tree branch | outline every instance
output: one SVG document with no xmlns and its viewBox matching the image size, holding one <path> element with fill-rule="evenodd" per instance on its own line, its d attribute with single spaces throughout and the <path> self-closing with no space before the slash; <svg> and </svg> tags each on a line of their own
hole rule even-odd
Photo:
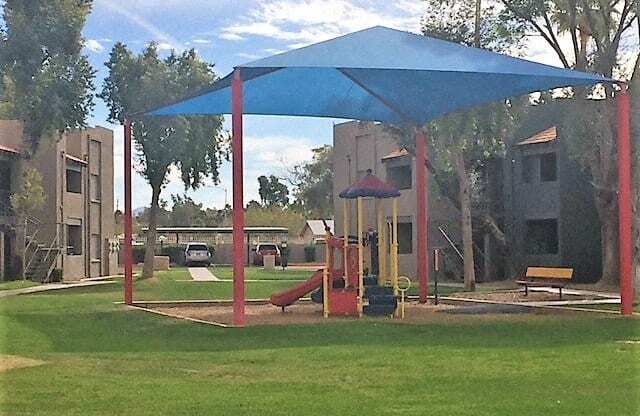
<svg viewBox="0 0 640 416">
<path fill-rule="evenodd" d="M 547 34 L 544 30 L 531 16 L 527 16 L 521 13 L 515 8 L 512 6 L 508 0 L 502 0 L 502 4 L 510 11 L 515 15 L 524 21 L 532 25 L 545 40 L 553 49 L 555 51 L 562 63 L 565 68 L 570 68 L 568 61 L 560 46 L 557 42 L 557 39 L 554 41 L 555 36 L 552 31 L 551 34 Z"/>
</svg>

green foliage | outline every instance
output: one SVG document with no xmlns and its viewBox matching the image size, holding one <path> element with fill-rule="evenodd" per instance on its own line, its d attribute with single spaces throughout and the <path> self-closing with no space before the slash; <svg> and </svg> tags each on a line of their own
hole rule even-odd
<svg viewBox="0 0 640 416">
<path fill-rule="evenodd" d="M 171 226 L 203 226 L 208 225 L 205 216 L 205 212 L 201 203 L 197 203 L 190 197 L 186 195 L 181 196 L 179 195 L 171 195 L 173 205 L 168 217 L 169 217 L 168 222 Z"/>
<path fill-rule="evenodd" d="M 293 236 L 297 236 L 304 226 L 306 221 L 304 215 L 297 211 L 290 208 L 284 208 L 277 206 L 257 207 L 253 206 L 246 209 L 245 214 L 245 220 L 246 226 L 271 226 L 288 227 L 289 235 Z M 232 216 L 227 216 L 224 222 L 224 226 L 232 226 Z"/>
<path fill-rule="evenodd" d="M 312 160 L 294 167 L 290 175 L 295 188 L 294 194 L 295 198 L 295 206 L 299 209 L 306 215 L 310 217 L 323 218 L 330 218 L 333 214 L 333 149 L 331 145 L 326 145 L 319 148 L 313 149 L 313 156 Z"/>
<path fill-rule="evenodd" d="M 10 197 L 12 207 L 18 217 L 23 218 L 30 215 L 33 216 L 36 212 L 42 208 L 45 202 L 45 195 L 42 180 L 42 176 L 39 171 L 34 168 L 28 167 L 23 170 L 23 174 L 20 183 L 18 191 Z"/>
<path fill-rule="evenodd" d="M 289 196 L 289 191 L 286 185 L 280 181 L 278 177 L 271 175 L 267 177 L 263 175 L 257 178 L 259 183 L 259 194 L 263 205 L 268 207 L 277 206 L 284 207 L 288 205 L 289 201 L 288 194 Z"/>
<path fill-rule="evenodd" d="M 99 97 L 105 101 L 109 109 L 108 121 L 122 123 L 128 114 L 132 114 L 182 98 L 212 85 L 216 78 L 212 65 L 201 60 L 193 49 L 177 55 L 174 51 L 165 59 L 159 57 L 156 44 L 152 43 L 139 55 L 134 55 L 123 43 L 117 43 L 112 50 L 109 61 L 105 63 L 110 75 L 105 80 Z M 219 115 L 186 119 L 182 117 L 164 118 L 138 117 L 133 124 L 133 133 L 142 173 L 154 189 L 159 189 L 165 182 L 170 169 L 178 169 L 186 188 L 197 189 L 207 177 L 218 183 L 219 177 L 219 166 L 228 156 L 228 137 L 222 129 L 222 119 Z"/>
<path fill-rule="evenodd" d="M 95 74 L 86 57 L 81 52 L 83 44 L 81 33 L 91 8 L 91 0 L 7 0 L 4 4 L 3 27 L 0 33 L 0 95 L 0 110 L 3 117 L 24 120 L 24 134 L 34 150 L 43 136 L 86 125 L 86 119 L 93 106 L 93 79 Z"/>
<path fill-rule="evenodd" d="M 426 0 L 426 12 L 422 19 L 422 31 L 425 35 L 474 47 L 475 39 L 475 13 L 477 0 Z M 501 8 L 494 2 L 484 2 L 480 27 L 480 43 L 484 48 L 500 52 L 515 50 L 524 43 L 524 25 L 518 22 L 501 12 Z"/>
</svg>

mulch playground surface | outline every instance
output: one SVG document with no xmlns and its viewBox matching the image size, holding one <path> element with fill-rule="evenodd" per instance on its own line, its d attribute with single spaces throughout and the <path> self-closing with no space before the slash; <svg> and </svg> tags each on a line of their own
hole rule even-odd
<svg viewBox="0 0 640 416">
<path fill-rule="evenodd" d="M 541 310 L 530 308 L 505 307 L 505 305 L 456 305 L 440 303 L 439 305 L 410 302 L 405 305 L 405 318 L 375 317 L 364 316 L 362 320 L 393 323 L 420 324 L 464 319 L 459 316 L 470 313 L 479 314 L 478 319 L 497 319 L 508 314 L 542 314 L 547 312 Z M 355 321 L 357 317 L 348 317 L 332 316 L 327 319 L 323 318 L 322 305 L 306 302 L 292 305 L 286 308 L 284 312 L 278 307 L 268 304 L 247 304 L 245 308 L 246 326 L 277 325 L 304 324 L 322 324 Z M 182 305 L 178 304 L 170 305 L 145 305 L 146 309 L 177 318 L 184 318 L 231 326 L 233 321 L 233 308 L 229 305 L 221 305 L 203 304 L 199 305 L 187 304 Z"/>
<path fill-rule="evenodd" d="M 450 301 L 445 301 L 435 305 L 431 299 L 428 304 L 420 304 L 415 301 L 410 301 L 405 304 L 405 318 L 375 317 L 364 317 L 365 320 L 415 324 L 434 322 L 456 319 L 460 319 L 457 315 L 477 314 L 485 316 L 481 319 L 493 319 L 506 314 L 542 314 L 550 312 L 535 308 L 530 308 L 523 305 L 529 302 L 558 300 L 558 294 L 543 292 L 530 292 L 526 298 L 521 290 L 500 290 L 492 292 L 460 293 L 449 295 Z M 331 316 L 327 320 L 322 315 L 322 305 L 303 301 L 287 307 L 285 311 L 266 302 L 250 302 L 245 305 L 246 326 L 265 325 L 312 324 L 322 324 L 358 320 L 354 317 Z M 198 302 L 144 304 L 138 305 L 145 309 L 175 318 L 184 318 L 229 326 L 233 325 L 233 309 L 230 303 Z M 475 304 L 467 302 L 452 302 L 453 298 L 462 298 L 470 300 L 489 301 L 489 304 Z M 587 299 L 591 296 L 576 296 L 567 294 L 562 297 L 566 300 Z"/>
</svg>

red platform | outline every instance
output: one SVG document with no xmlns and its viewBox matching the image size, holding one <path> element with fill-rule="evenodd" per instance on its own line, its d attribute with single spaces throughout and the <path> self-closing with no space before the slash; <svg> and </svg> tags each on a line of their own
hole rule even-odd
<svg viewBox="0 0 640 416">
<path fill-rule="evenodd" d="M 352 287 L 344 289 L 333 289 L 330 294 L 330 315 L 339 315 L 358 316 L 358 290 Z"/>
</svg>

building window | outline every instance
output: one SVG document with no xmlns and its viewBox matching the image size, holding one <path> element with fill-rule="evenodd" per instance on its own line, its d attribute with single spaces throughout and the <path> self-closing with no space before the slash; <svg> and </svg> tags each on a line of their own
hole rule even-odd
<svg viewBox="0 0 640 416">
<path fill-rule="evenodd" d="M 101 238 L 99 234 L 92 234 L 91 237 L 91 259 L 94 260 L 100 260 L 101 258 Z"/>
<path fill-rule="evenodd" d="M 555 182 L 557 179 L 557 158 L 556 153 L 545 153 L 543 154 L 522 156 L 522 170 L 521 175 L 523 183 L 546 182 Z"/>
<path fill-rule="evenodd" d="M 11 175 L 11 168 L 9 162 L 4 162 L 0 161 L 0 211 L 9 210 L 11 205 L 10 199 L 11 183 L 12 180 Z"/>
<path fill-rule="evenodd" d="M 398 230 L 398 254 L 412 254 L 412 222 L 405 222 L 397 224 Z"/>
<path fill-rule="evenodd" d="M 5 191 L 10 191 L 11 187 L 11 168 L 9 162 L 0 161 L 0 190 Z"/>
<path fill-rule="evenodd" d="M 522 162 L 522 183 L 533 183 L 533 178 L 535 174 L 536 157 L 529 155 L 523 157 Z"/>
<path fill-rule="evenodd" d="M 67 167 L 66 172 L 66 188 L 67 192 L 82 194 L 82 175 L 81 171 L 73 169 Z"/>
<path fill-rule="evenodd" d="M 90 190 L 91 200 L 94 201 L 100 201 L 101 199 L 101 185 L 100 176 L 95 174 L 91 174 L 90 179 Z"/>
<path fill-rule="evenodd" d="M 82 225 L 67 225 L 67 255 L 82 255 Z"/>
<path fill-rule="evenodd" d="M 541 182 L 553 182 L 557 180 L 557 172 L 556 153 L 547 153 L 539 155 L 540 161 L 540 178 Z"/>
<path fill-rule="evenodd" d="M 397 188 L 401 190 L 412 189 L 412 172 L 411 165 L 407 164 L 408 165 L 392 166 L 387 166 L 387 181 L 391 184 Z"/>
<path fill-rule="evenodd" d="M 558 225 L 557 219 L 544 219 L 540 220 L 528 220 L 526 223 L 526 245 L 528 254 L 533 255 L 558 254 L 559 248 Z"/>
</svg>

